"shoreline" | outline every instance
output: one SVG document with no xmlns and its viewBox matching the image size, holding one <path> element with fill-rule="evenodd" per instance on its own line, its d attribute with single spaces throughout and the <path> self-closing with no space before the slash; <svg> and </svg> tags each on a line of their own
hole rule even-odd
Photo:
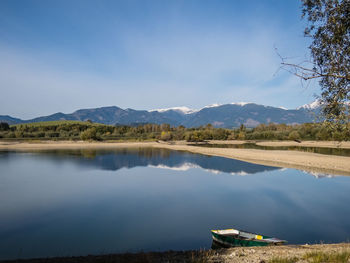
<svg viewBox="0 0 350 263">
<path fill-rule="evenodd" d="M 189 146 L 187 142 L 183 141 L 169 142 L 96 142 L 74 141 L 56 141 L 34 142 L 12 142 L 0 141 L 0 150 L 29 151 L 61 149 L 107 149 L 131 147 L 145 147 L 162 148 L 180 151 L 186 151 L 194 153 L 235 159 L 252 163 L 277 167 L 298 169 L 312 173 L 316 173 L 336 175 L 345 175 L 350 176 L 350 157 L 330 155 L 323 155 L 314 153 L 295 151 L 244 149 L 226 148 L 210 148 L 194 146 Z M 268 141 L 264 142 L 256 142 L 260 145 L 286 146 L 295 143 L 299 146 L 325 147 L 350 148 L 350 142 L 343 142 L 341 146 L 336 142 L 306 142 L 298 143 L 294 142 L 276 141 Z M 223 143 L 230 143 L 241 144 L 246 141 L 226 141 Z M 210 141 L 209 143 L 215 144 L 222 141 Z"/>
<path fill-rule="evenodd" d="M 300 143 L 293 141 L 258 141 L 256 144 L 260 146 L 290 146 L 311 147 L 316 147 L 329 148 L 346 149 L 350 149 L 350 141 L 344 141 L 340 142 L 332 141 L 301 141 Z"/>
<path fill-rule="evenodd" d="M 69 263 L 94 262 L 102 263 L 109 262 L 157 262 L 217 262 L 238 263 L 242 262 L 249 263 L 255 263 L 268 262 L 273 259 L 294 259 L 294 262 L 311 262 L 305 261 L 305 257 L 313 253 L 332 255 L 336 255 L 342 253 L 346 253 L 350 254 L 350 243 L 336 243 L 338 244 L 291 245 L 259 247 L 240 247 L 212 250 L 198 250 L 176 251 L 152 252 L 122 253 L 115 254 L 97 255 L 62 257 L 53 257 L 26 259 L 0 260 L 1 263 L 13 263 L 17 262 L 34 263 L 56 263 L 65 262 Z M 289 261 L 280 261 L 283 262 L 291 262 Z"/>
</svg>

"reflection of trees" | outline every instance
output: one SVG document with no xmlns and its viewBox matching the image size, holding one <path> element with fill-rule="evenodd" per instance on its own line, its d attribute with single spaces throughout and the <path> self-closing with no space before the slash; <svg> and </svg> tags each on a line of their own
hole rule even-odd
<svg viewBox="0 0 350 263">
<path fill-rule="evenodd" d="M 170 154 L 171 150 L 165 149 L 157 149 L 149 147 L 148 148 L 144 147 L 134 148 L 105 149 L 66 149 L 40 150 L 36 150 L 35 152 L 44 154 L 48 155 L 63 156 L 73 156 L 89 158 L 94 158 L 98 155 L 108 154 L 113 153 L 117 155 L 123 155 L 134 154 L 140 157 L 149 158 L 157 157 L 168 158 L 172 155 Z"/>
<path fill-rule="evenodd" d="M 138 148 L 103 149 L 87 149 L 40 151 L 38 157 L 49 159 L 55 162 L 71 162 L 84 168 L 90 168 L 115 171 L 124 168 L 129 168 L 151 166 L 157 167 L 158 166 L 172 168 L 177 168 L 191 164 L 195 167 L 200 167 L 204 169 L 219 171 L 217 172 L 251 174 L 264 171 L 277 169 L 278 168 L 249 163 L 236 160 L 219 157 L 188 153 L 188 152 L 173 151 L 168 149 L 146 148 L 142 147 Z"/>
<path fill-rule="evenodd" d="M 142 157 L 150 158 L 159 157 L 164 158 L 168 158 L 172 155 L 170 153 L 171 151 L 167 149 L 163 149 L 147 148 L 141 147 L 137 149 L 138 153 L 139 156 Z"/>
<path fill-rule="evenodd" d="M 93 159 L 96 157 L 97 153 L 97 151 L 93 149 L 83 149 L 79 151 L 81 152 L 81 154 L 84 158 Z"/>
</svg>

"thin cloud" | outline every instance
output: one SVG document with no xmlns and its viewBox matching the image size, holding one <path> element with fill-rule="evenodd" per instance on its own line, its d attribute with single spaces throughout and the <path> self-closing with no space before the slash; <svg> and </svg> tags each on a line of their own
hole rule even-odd
<svg viewBox="0 0 350 263">
<path fill-rule="evenodd" d="M 86 7 L 89 14 L 76 15 L 74 8 L 64 13 L 67 20 L 62 21 L 62 13 L 65 9 L 64 3 L 59 5 L 55 20 L 49 21 L 52 26 L 59 25 L 64 29 L 56 35 L 49 31 L 51 39 L 46 39 L 48 28 L 36 31 L 41 24 L 40 18 L 32 21 L 34 26 L 27 28 L 23 21 L 30 18 L 17 15 L 17 8 L 9 10 L 3 18 L 10 23 L 4 32 L 12 36 L 11 23 L 21 26 L 21 32 L 31 32 L 37 36 L 27 40 L 30 45 L 21 42 L 21 33 L 15 36 L 15 46 L 4 42 L 5 38 L 0 42 L 0 85 L 1 89 L 0 104 L 0 113 L 26 118 L 57 112 L 71 112 L 77 109 L 114 105 L 124 108 L 149 109 L 182 106 L 193 108 L 200 108 L 216 102 L 221 104 L 242 101 L 250 101 L 268 105 L 282 106 L 292 108 L 310 102 L 309 94 L 318 91 L 317 85 L 311 89 L 304 91 L 299 82 L 287 74 L 274 75 L 279 66 L 280 61 L 274 50 L 276 43 L 286 52 L 305 49 L 305 43 L 297 44 L 295 32 L 299 32 L 299 23 L 292 26 L 293 31 L 288 31 L 286 19 L 280 24 L 282 17 L 275 16 L 271 17 L 268 6 L 255 14 L 259 17 L 252 17 L 251 8 L 243 2 L 233 4 L 229 2 L 220 5 L 208 3 L 214 10 L 196 8 L 198 4 L 187 6 L 185 2 L 159 5 L 159 3 L 141 4 L 148 12 L 137 9 L 138 5 L 119 4 L 109 5 L 103 2 L 97 11 L 91 6 Z M 48 15 L 44 12 L 37 15 L 45 14 L 46 20 Z M 101 12 L 104 18 L 98 19 Z M 74 23 L 74 30 L 69 26 Z M 255 6 L 259 2 L 249 4 Z M 300 21 L 297 15 L 295 21 Z"/>
</svg>

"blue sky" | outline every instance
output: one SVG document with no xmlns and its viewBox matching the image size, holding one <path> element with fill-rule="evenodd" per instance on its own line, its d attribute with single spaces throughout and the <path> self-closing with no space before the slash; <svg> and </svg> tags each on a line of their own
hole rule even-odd
<svg viewBox="0 0 350 263">
<path fill-rule="evenodd" d="M 277 47 L 280 54 L 302 61 L 308 54 L 308 40 L 302 36 L 306 21 L 301 20 L 301 3 L 297 0 L 252 0 L 248 1 L 230 0 L 160 0 L 90 1 L 69 0 L 50 1 L 42 0 L 0 0 L 0 115 L 8 114 L 16 117 L 27 118 L 59 112 L 68 113 L 78 109 L 115 105 L 124 108 L 144 109 L 165 108 L 177 106 L 185 106 L 196 109 L 213 103 L 249 102 L 289 108 L 294 108 L 314 100 L 314 94 L 320 93 L 316 82 L 306 87 L 301 85 L 300 80 L 286 72 L 278 71 L 280 60 L 273 47 Z"/>
</svg>

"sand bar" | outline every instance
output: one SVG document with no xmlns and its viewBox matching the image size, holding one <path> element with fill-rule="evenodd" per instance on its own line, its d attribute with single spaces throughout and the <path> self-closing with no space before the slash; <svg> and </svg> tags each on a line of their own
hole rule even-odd
<svg viewBox="0 0 350 263">
<path fill-rule="evenodd" d="M 7 150 L 26 151 L 52 149 L 107 149 L 129 147 L 146 147 L 165 148 L 173 150 L 186 151 L 194 153 L 231 158 L 258 164 L 289 168 L 293 168 L 315 173 L 338 175 L 350 175 L 350 157 L 325 155 L 307 152 L 291 151 L 284 151 L 272 150 L 274 151 L 251 149 L 217 148 L 210 148 L 186 145 L 186 142 L 173 142 L 169 143 L 147 142 L 81 142 L 83 141 L 75 142 L 71 141 L 57 142 L 52 141 L 44 142 L 6 142 L 2 141 L 0 144 L 0 150 Z M 276 145 L 277 142 L 272 142 Z"/>
<path fill-rule="evenodd" d="M 331 148 L 335 148 L 350 149 L 350 141 L 337 142 L 335 141 L 303 141 L 299 143 L 294 141 L 265 141 L 261 142 L 256 142 L 257 145 L 264 146 L 291 146 L 312 147 L 318 147 Z"/>
</svg>

